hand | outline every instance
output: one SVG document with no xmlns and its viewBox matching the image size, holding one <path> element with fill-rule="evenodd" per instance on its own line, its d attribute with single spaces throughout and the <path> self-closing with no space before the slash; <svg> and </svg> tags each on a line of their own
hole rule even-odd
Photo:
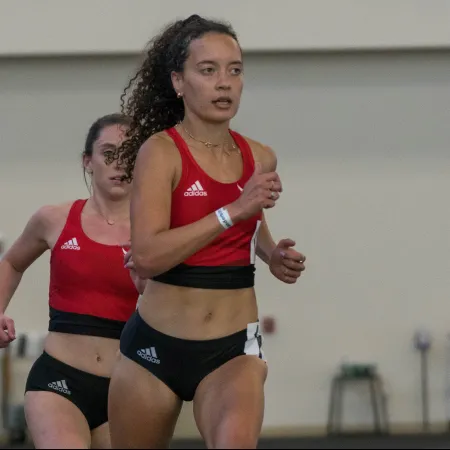
<svg viewBox="0 0 450 450">
<path fill-rule="evenodd" d="M 274 207 L 276 202 L 279 198 L 282 191 L 282 187 L 280 179 L 276 172 L 263 173 L 261 164 L 256 162 L 254 173 L 245 185 L 239 199 L 231 204 L 227 208 L 232 220 L 245 220 L 253 216 L 264 208 L 270 208 Z"/>
<path fill-rule="evenodd" d="M 124 255 L 124 267 L 130 270 L 130 275 L 133 282 L 140 295 L 142 295 L 145 289 L 146 284 L 146 280 L 139 277 L 139 276 L 136 271 L 134 262 L 132 258 L 132 253 L 130 248 Z"/>
<path fill-rule="evenodd" d="M 304 263 L 306 259 L 306 257 L 292 248 L 295 244 L 295 241 L 288 239 L 282 239 L 272 253 L 269 263 L 270 270 L 273 275 L 280 280 L 288 284 L 294 284 L 305 269 Z"/>
<path fill-rule="evenodd" d="M 10 343 L 16 339 L 16 335 L 14 321 L 10 318 L 1 313 L 0 318 L 0 348 L 6 348 Z"/>
</svg>

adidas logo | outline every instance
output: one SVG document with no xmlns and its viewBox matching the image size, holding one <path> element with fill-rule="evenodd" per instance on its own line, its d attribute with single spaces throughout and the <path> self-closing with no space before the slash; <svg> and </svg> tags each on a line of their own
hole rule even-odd
<svg viewBox="0 0 450 450">
<path fill-rule="evenodd" d="M 160 364 L 160 361 L 157 356 L 156 351 L 154 347 L 153 347 L 145 349 L 139 350 L 138 349 L 137 353 L 140 357 L 152 363 L 156 364 Z"/>
<path fill-rule="evenodd" d="M 48 386 L 49 387 L 59 392 L 69 395 L 71 395 L 71 393 L 69 390 L 65 380 L 61 380 L 63 381 L 52 382 L 54 383 L 49 383 Z"/>
<path fill-rule="evenodd" d="M 188 188 L 184 194 L 184 196 L 207 196 L 207 193 L 203 188 L 199 181 L 197 181 L 189 188 Z"/>
<path fill-rule="evenodd" d="M 79 251 L 80 249 L 80 247 L 78 243 L 76 238 L 73 238 L 61 246 L 61 249 L 75 250 Z"/>
</svg>

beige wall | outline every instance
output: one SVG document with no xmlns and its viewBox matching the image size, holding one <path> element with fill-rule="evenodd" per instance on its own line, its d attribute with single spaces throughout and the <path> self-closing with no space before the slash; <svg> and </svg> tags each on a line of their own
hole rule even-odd
<svg viewBox="0 0 450 450">
<path fill-rule="evenodd" d="M 446 0 L 325 0 L 253 0 L 221 2 L 206 0 L 127 0 L 125 9 L 123 0 L 79 0 L 75 2 L 56 0 L 0 0 L 0 55 L 20 55 L 115 54 L 134 54 L 140 51 L 151 36 L 157 33 L 165 23 L 194 14 L 225 19 L 234 25 L 239 34 L 242 46 L 247 51 L 286 51 L 317 50 L 450 48 L 450 3 Z"/>
<path fill-rule="evenodd" d="M 450 53 L 424 53 L 332 54 L 248 56 L 246 70 L 246 90 L 235 128 L 273 146 L 279 155 L 279 172 L 286 188 L 281 201 L 267 216 L 275 237 L 293 237 L 308 259 L 308 269 L 300 283 L 293 287 L 277 283 L 260 264 L 257 277 L 261 316 L 273 314 L 277 321 L 277 334 L 265 338 L 265 349 L 269 362 L 265 427 L 290 426 L 321 426 L 325 423 L 330 379 L 338 363 L 344 358 L 376 362 L 385 380 L 392 422 L 403 424 L 420 421 L 419 359 L 412 347 L 411 338 L 417 325 L 431 330 L 435 342 L 430 357 L 431 420 L 436 422 L 445 420 L 445 389 L 446 335 L 450 330 L 448 298 L 450 283 L 448 191 L 450 186 L 450 107 Z M 135 61 L 126 57 L 97 58 L 0 60 L 0 227 L 9 245 L 19 233 L 32 212 L 41 205 L 87 195 L 80 167 L 80 155 L 87 126 L 99 115 L 117 110 L 119 93 Z M 44 257 L 29 270 L 9 310 L 20 331 L 46 331 L 47 322 L 48 255 Z M 369 423 L 371 418 L 363 390 L 348 393 L 345 418 L 351 423 Z M 20 400 L 22 386 L 16 386 Z"/>
</svg>

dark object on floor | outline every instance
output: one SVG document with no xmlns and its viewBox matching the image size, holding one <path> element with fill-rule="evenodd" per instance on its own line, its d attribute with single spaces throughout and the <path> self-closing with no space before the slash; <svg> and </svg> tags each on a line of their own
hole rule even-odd
<svg viewBox="0 0 450 450">
<path fill-rule="evenodd" d="M 428 356 L 431 345 L 431 336 L 429 332 L 425 330 L 418 330 L 414 335 L 414 348 L 420 352 L 421 366 L 421 387 L 422 409 L 422 415 L 423 431 L 428 432 L 430 428 L 429 415 L 429 397 L 428 374 Z"/>
<path fill-rule="evenodd" d="M 329 435 L 341 435 L 345 434 L 342 422 L 342 415 L 343 391 L 346 386 L 358 382 L 364 382 L 368 383 L 372 411 L 374 423 L 372 433 L 378 435 L 389 433 L 389 428 L 386 401 L 381 379 L 377 373 L 375 365 L 357 364 L 343 364 L 339 373 L 333 377 L 331 388 L 329 406 L 327 431 Z"/>
<path fill-rule="evenodd" d="M 17 445 L 24 444 L 26 440 L 27 435 L 26 430 L 26 422 L 24 409 L 24 405 L 17 405 L 10 407 L 9 412 L 8 423 L 8 427 L 7 432 L 10 445 Z"/>
</svg>

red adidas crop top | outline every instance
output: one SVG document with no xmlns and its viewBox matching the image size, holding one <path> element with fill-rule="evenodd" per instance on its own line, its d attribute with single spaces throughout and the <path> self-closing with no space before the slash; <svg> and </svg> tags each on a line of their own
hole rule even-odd
<svg viewBox="0 0 450 450">
<path fill-rule="evenodd" d="M 65 226 L 52 251 L 50 262 L 50 277 L 49 296 L 50 316 L 49 331 L 106 337 L 118 339 L 126 322 L 135 310 L 139 294 L 131 278 L 128 270 L 124 266 L 124 251 L 121 246 L 101 244 L 90 239 L 83 231 L 81 221 L 81 214 L 87 200 L 77 200 L 72 204 Z"/>
<path fill-rule="evenodd" d="M 254 216 L 238 223 L 223 232 L 212 242 L 187 259 L 182 263 L 166 272 L 153 278 L 154 281 L 181 286 L 211 289 L 239 289 L 254 286 L 256 243 L 259 227 L 261 223 L 262 213 L 258 213 Z M 186 143 L 175 128 L 165 130 L 174 141 L 180 153 L 182 162 L 182 174 L 178 185 L 172 193 L 171 220 L 170 228 L 177 228 L 197 221 L 218 209 L 238 199 L 244 186 L 254 171 L 254 160 L 251 149 L 247 141 L 239 134 L 230 130 L 230 133 L 241 152 L 243 163 L 243 172 L 241 177 L 237 182 L 229 183 L 221 183 L 208 176 L 197 163 L 191 153 Z"/>
</svg>

